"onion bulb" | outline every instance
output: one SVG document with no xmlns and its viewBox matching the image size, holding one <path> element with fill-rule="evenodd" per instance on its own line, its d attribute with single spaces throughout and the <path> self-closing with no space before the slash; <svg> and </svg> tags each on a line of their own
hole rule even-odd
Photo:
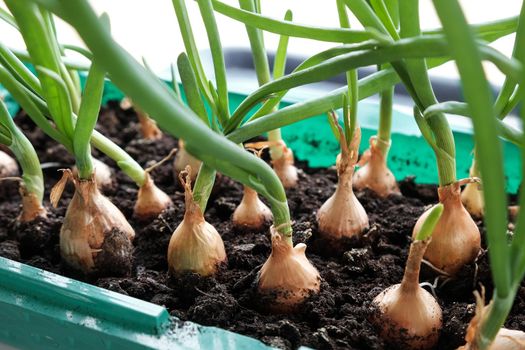
<svg viewBox="0 0 525 350">
<path fill-rule="evenodd" d="M 479 218 L 483 217 L 484 207 L 483 193 L 480 187 L 479 181 L 474 181 L 467 184 L 461 194 L 461 200 L 466 210 L 474 217 Z M 473 163 L 470 169 L 470 175 L 473 179 L 476 175 L 477 177 L 477 172 L 475 163 Z"/>
<path fill-rule="evenodd" d="M 260 295 L 271 300 L 266 306 L 273 312 L 289 312 L 293 310 L 312 294 L 317 294 L 320 289 L 320 276 L 318 271 L 309 261 L 305 255 L 306 245 L 303 243 L 297 244 L 294 248 L 290 243 L 286 242 L 273 226 L 270 228 L 272 249 L 271 254 L 260 270 L 258 281 L 258 291 Z"/>
<path fill-rule="evenodd" d="M 168 264 L 170 273 L 175 274 L 186 272 L 193 272 L 203 276 L 207 276 L 214 275 L 221 264 L 226 262 L 226 254 L 223 241 L 220 235 L 212 225 L 205 221 L 202 210 L 194 200 L 191 188 L 191 168 L 188 166 L 185 171 L 180 173 L 179 178 L 185 190 L 185 213 L 182 221 L 173 233 L 170 240 L 168 250 Z"/>
<path fill-rule="evenodd" d="M 113 275 L 128 274 L 131 268 L 132 252 L 132 241 L 135 235 L 134 231 L 118 208 L 108 199 L 100 193 L 94 177 L 88 180 L 80 179 L 69 170 L 64 170 L 62 178 L 51 191 L 51 203 L 56 207 L 67 182 L 71 180 L 75 187 L 75 191 L 67 209 L 60 232 L 60 249 L 63 260 L 70 266 L 87 274 L 109 274 Z"/>
<path fill-rule="evenodd" d="M 395 178 L 386 163 L 386 158 L 378 144 L 381 143 L 384 149 L 389 150 L 390 144 L 377 138 L 376 136 L 372 136 L 369 141 L 370 145 L 368 152 L 368 156 L 363 158 L 368 158 L 366 164 L 356 171 L 353 178 L 353 186 L 355 190 L 361 190 L 368 188 L 381 197 L 386 197 L 392 194 L 399 194 L 400 192 Z"/>
<path fill-rule="evenodd" d="M 481 332 L 481 325 L 488 315 L 489 311 L 492 306 L 492 302 L 485 306 L 484 303 L 484 291 L 482 288 L 482 296 L 478 292 L 474 292 L 476 299 L 476 313 L 469 324 L 465 338 L 466 344 L 458 348 L 458 350 L 479 350 L 478 341 L 482 335 Z M 525 350 L 525 332 L 517 330 L 512 330 L 504 328 L 500 328 L 493 342 L 485 349 L 490 350 Z"/>
<path fill-rule="evenodd" d="M 281 153 L 279 157 L 272 157 L 272 162 L 273 168 L 275 172 L 283 184 L 284 188 L 291 188 L 296 186 L 298 179 L 298 174 L 297 169 L 294 165 L 294 158 L 293 151 L 287 147 L 285 143 L 281 140 L 278 145 L 271 147 L 282 147 Z"/>
<path fill-rule="evenodd" d="M 234 211 L 232 219 L 234 226 L 240 229 L 256 230 L 260 230 L 268 223 L 272 221 L 273 217 L 271 210 L 260 200 L 256 191 L 249 187 L 245 186 L 242 200 L 238 207 Z"/>
<path fill-rule="evenodd" d="M 189 166 L 193 169 L 200 169 L 201 161 L 191 155 L 187 152 L 185 148 L 184 143 L 181 139 L 179 139 L 178 146 L 178 151 L 175 157 L 174 162 L 174 172 L 176 177 Z M 194 181 L 198 173 L 197 171 L 192 174 L 191 180 Z"/>
<path fill-rule="evenodd" d="M 350 149 L 347 145 L 341 132 L 341 153 L 338 155 L 336 165 L 338 177 L 338 183 L 334 193 L 321 207 L 317 213 L 317 219 L 320 236 L 332 240 L 336 240 L 346 237 L 355 237 L 360 235 L 363 231 L 369 227 L 368 217 L 363 207 L 358 200 L 353 191 L 352 184 L 352 179 L 357 158 L 357 150 L 361 137 L 360 127 L 356 127 Z"/>
<path fill-rule="evenodd" d="M 427 238 L 432 232 L 442 213 L 443 209 L 440 205 L 435 207 L 425 225 L 425 234 L 412 242 L 402 282 L 388 288 L 375 297 L 373 301 L 376 311 L 372 319 L 378 328 L 382 338 L 404 349 L 431 349 L 436 345 L 442 325 L 442 312 L 440 306 L 433 296 L 419 285 L 419 275 L 421 262 L 425 251 L 432 238 Z"/>
<path fill-rule="evenodd" d="M 47 210 L 43 207 L 42 202 L 35 193 L 27 191 L 27 189 L 22 184 L 19 189 L 20 194 L 22 197 L 22 210 L 17 220 L 20 222 L 25 223 L 30 222 L 40 217 L 42 218 L 47 216 Z"/>
<path fill-rule="evenodd" d="M 462 204 L 460 196 L 460 186 L 471 179 L 467 179 L 445 186 L 439 187 L 438 190 L 439 201 L 444 205 L 444 211 L 437 226 L 434 231 L 432 241 L 425 253 L 424 258 L 434 266 L 449 275 L 454 275 L 465 265 L 474 261 L 478 255 L 481 248 L 480 241 L 481 241 L 479 229 L 471 217 Z M 431 209 L 423 213 L 416 223 L 412 233 L 414 238 L 417 234 Z"/>
<path fill-rule="evenodd" d="M 146 172 L 146 179 L 143 185 L 139 189 L 136 202 L 134 208 L 134 217 L 141 221 L 149 221 L 155 219 L 159 214 L 173 204 L 170 197 L 164 192 L 157 187 L 148 172 Z"/>
<path fill-rule="evenodd" d="M 14 158 L 13 158 L 6 153 L 7 152 L 0 151 L 0 178 L 10 177 L 18 175 L 19 171 L 18 165 Z"/>
</svg>

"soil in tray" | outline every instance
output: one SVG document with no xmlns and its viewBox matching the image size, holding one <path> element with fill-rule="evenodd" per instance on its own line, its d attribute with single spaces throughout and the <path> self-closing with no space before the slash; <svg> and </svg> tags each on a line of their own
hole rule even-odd
<svg viewBox="0 0 525 350">
<path fill-rule="evenodd" d="M 206 213 L 207 220 L 214 225 L 223 238 L 228 256 L 228 263 L 215 278 L 203 278 L 190 274 L 175 279 L 168 277 L 166 253 L 170 236 L 183 217 L 183 192 L 174 179 L 171 162 L 158 167 L 153 173 L 156 184 L 172 196 L 174 206 L 148 225 L 140 225 L 131 218 L 137 188 L 134 183 L 118 170 L 114 162 L 96 153 L 104 161 L 113 168 L 116 174 L 115 186 L 104 192 L 124 213 L 136 230 L 133 272 L 131 276 L 118 278 L 106 277 L 86 281 L 98 286 L 165 306 L 173 316 L 206 325 L 219 327 L 257 338 L 268 344 L 281 348 L 296 348 L 302 345 L 322 349 L 388 349 L 368 320 L 371 313 L 370 301 L 383 289 L 401 281 L 413 226 L 427 204 L 437 201 L 435 186 L 418 186 L 409 178 L 400 183 L 403 195 L 380 199 L 367 191 L 356 194 L 370 217 L 370 228 L 361 241 L 345 242 L 339 251 L 325 249 L 323 243 L 316 239 L 316 211 L 333 192 L 336 184 L 335 169 L 311 169 L 301 164 L 299 187 L 288 191 L 289 204 L 294 222 L 294 241 L 308 243 L 307 255 L 319 270 L 323 280 L 320 294 L 311 298 L 293 315 L 270 315 L 257 303 L 252 290 L 257 270 L 270 253 L 269 230 L 261 232 L 238 232 L 232 229 L 230 218 L 242 195 L 242 186 L 228 178 L 219 176 Z M 61 265 L 58 240 L 61 221 L 73 192 L 72 185 L 66 189 L 57 209 L 50 209 L 49 219 L 26 227 L 15 228 L 12 222 L 18 213 L 20 204 L 14 183 L 1 182 L 0 187 L 0 255 L 60 274 L 80 279 Z M 473 290 L 481 284 L 486 287 L 488 297 L 492 292 L 487 255 L 482 253 L 476 262 L 462 271 L 460 279 L 445 282 L 441 278 L 435 285 L 435 274 L 425 267 L 420 280 L 433 284 L 444 314 L 444 325 L 438 349 L 453 349 L 462 344 L 466 327 L 475 310 Z M 136 117 L 133 112 L 121 110 L 115 102 L 101 112 L 98 129 L 124 148 L 144 167 L 165 157 L 176 144 L 175 140 L 166 136 L 161 141 L 145 141 L 139 137 Z M 47 195 L 60 176 L 58 169 L 71 166 L 72 159 L 63 148 L 46 137 L 21 113 L 16 120 L 36 146 L 45 171 Z M 506 327 L 525 330 L 525 288 L 521 287 Z"/>
</svg>

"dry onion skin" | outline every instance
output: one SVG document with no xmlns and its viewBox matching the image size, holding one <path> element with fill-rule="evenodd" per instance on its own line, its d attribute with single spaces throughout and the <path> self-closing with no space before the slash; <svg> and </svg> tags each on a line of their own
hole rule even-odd
<svg viewBox="0 0 525 350">
<path fill-rule="evenodd" d="M 249 187 L 245 186 L 241 202 L 234 212 L 232 218 L 233 225 L 238 229 L 247 230 L 260 230 L 267 226 L 272 221 L 273 217 L 271 211 L 260 199 L 256 191 Z"/>
<path fill-rule="evenodd" d="M 385 157 L 380 148 L 379 143 L 382 143 L 384 148 L 388 150 L 390 145 L 374 136 L 372 136 L 369 141 L 370 147 L 363 159 L 367 161 L 365 165 L 358 169 L 355 173 L 353 179 L 353 186 L 355 190 L 362 190 L 366 188 L 371 190 L 380 197 L 386 197 L 392 194 L 401 194 L 395 178 L 393 174 L 387 166 Z"/>
<path fill-rule="evenodd" d="M 188 153 L 185 148 L 184 143 L 180 138 L 178 144 L 178 151 L 175 157 L 173 165 L 174 173 L 176 179 L 181 172 L 185 170 L 188 165 L 192 169 L 200 169 L 201 161 Z M 192 173 L 191 181 L 195 181 L 197 175 L 196 171 Z"/>
<path fill-rule="evenodd" d="M 148 172 L 146 172 L 146 178 L 144 184 L 139 189 L 137 196 L 137 200 L 134 207 L 134 217 L 140 221 L 147 222 L 156 218 L 167 208 L 172 205 L 172 201 L 168 195 L 157 187 Z"/>
<path fill-rule="evenodd" d="M 271 148 L 282 147 L 280 157 L 274 159 L 272 156 L 272 165 L 274 170 L 276 174 L 279 178 L 284 188 L 292 188 L 296 186 L 298 181 L 298 173 L 297 169 L 294 164 L 294 158 L 293 151 L 287 147 L 285 143 L 281 140 L 278 145 Z"/>
<path fill-rule="evenodd" d="M 303 302 L 310 296 L 319 292 L 320 288 L 320 276 L 317 270 L 306 257 L 305 252 L 307 246 L 303 243 L 297 244 L 294 248 L 290 243 L 286 242 L 273 226 L 270 228 L 272 249 L 271 254 L 260 270 L 258 278 L 258 291 L 264 301 L 268 301 L 264 306 L 271 311 L 277 313 L 285 313 L 294 311 Z"/>
<path fill-rule="evenodd" d="M 352 180 L 357 159 L 357 150 L 361 137 L 360 127 L 356 127 L 351 145 L 348 149 L 342 136 L 341 147 L 341 153 L 338 155 L 336 164 L 338 176 L 338 181 L 336 189 L 334 193 L 321 207 L 317 213 L 317 219 L 320 237 L 330 240 L 338 240 L 344 237 L 350 238 L 360 236 L 364 230 L 369 227 L 369 221 L 365 210 L 353 192 Z"/>
<path fill-rule="evenodd" d="M 71 180 L 75 187 L 75 192 L 68 206 L 60 232 L 60 249 L 62 258 L 69 266 L 86 274 L 93 274 L 102 275 L 109 274 L 113 276 L 130 274 L 132 259 L 132 241 L 135 235 L 134 231 L 120 210 L 108 199 L 100 193 L 94 177 L 88 180 L 80 179 L 69 170 L 63 170 L 63 177 L 51 191 L 51 203 L 56 207 L 67 182 Z"/>
<path fill-rule="evenodd" d="M 16 176 L 19 174 L 19 170 L 18 165 L 15 159 L 8 155 L 7 153 L 0 150 L 0 178 L 11 177 Z"/>
<path fill-rule="evenodd" d="M 432 349 L 438 342 L 440 329 L 442 328 L 442 312 L 440 306 L 433 296 L 419 285 L 419 279 L 420 267 L 423 256 L 432 238 L 422 237 L 426 239 L 412 241 L 402 282 L 386 289 L 373 299 L 373 304 L 377 309 L 373 316 L 373 321 L 379 329 L 380 336 L 386 341 L 404 349 Z M 434 208 L 429 221 L 428 219 L 426 224 L 424 237 L 431 233 L 443 211 L 443 206 Z"/>
<path fill-rule="evenodd" d="M 461 202 L 460 187 L 464 182 L 469 180 L 463 180 L 446 186 L 438 187 L 439 202 L 443 204 L 444 210 L 439 222 L 432 235 L 432 240 L 428 248 L 425 253 L 424 258 L 436 268 L 449 275 L 455 275 L 463 266 L 472 262 L 476 259 L 481 248 L 481 239 L 479 230 L 476 224 Z M 416 223 L 412 233 L 414 238 L 417 234 L 431 209 L 423 213 Z"/>
<path fill-rule="evenodd" d="M 482 293 L 474 292 L 476 299 L 476 313 L 469 324 L 465 338 L 466 344 L 458 348 L 458 350 L 480 350 L 478 344 L 478 340 L 481 336 L 481 325 L 483 321 L 487 316 L 492 303 L 485 306 L 484 303 L 484 291 L 482 288 Z M 517 330 L 513 330 L 504 328 L 501 328 L 497 334 L 494 340 L 486 350 L 525 350 L 525 332 Z"/>
<path fill-rule="evenodd" d="M 180 173 L 179 177 L 185 191 L 185 213 L 182 221 L 173 233 L 170 240 L 167 255 L 169 271 L 172 275 L 188 272 L 196 273 L 202 276 L 210 276 L 215 274 L 221 264 L 225 263 L 227 258 L 223 241 L 216 229 L 204 219 L 203 213 L 198 204 L 194 201 L 191 186 L 191 168 L 187 166 L 186 170 Z"/>
</svg>

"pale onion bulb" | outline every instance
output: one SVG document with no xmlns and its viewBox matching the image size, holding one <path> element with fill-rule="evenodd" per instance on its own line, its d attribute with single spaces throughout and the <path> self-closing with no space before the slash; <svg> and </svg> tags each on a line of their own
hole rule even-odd
<svg viewBox="0 0 525 350">
<path fill-rule="evenodd" d="M 485 306 L 484 303 L 484 288 L 481 294 L 477 291 L 474 292 L 476 299 L 476 313 L 469 324 L 465 338 L 466 344 L 458 348 L 458 350 L 479 350 L 478 341 L 482 335 L 481 332 L 481 324 L 485 321 L 490 309 L 492 306 L 492 302 Z M 525 332 L 511 329 L 501 328 L 493 341 L 487 348 L 487 350 L 525 350 Z"/>
<path fill-rule="evenodd" d="M 402 282 L 386 289 L 373 299 L 373 304 L 377 309 L 372 318 L 379 330 L 381 338 L 403 349 L 431 349 L 436 345 L 442 325 L 442 310 L 433 296 L 419 285 L 419 274 L 421 261 L 429 240 L 423 241 L 414 241 L 411 245 L 404 276 Z"/>
<path fill-rule="evenodd" d="M 297 169 L 294 164 L 294 158 L 293 151 L 289 148 L 286 145 L 283 141 L 280 141 L 280 144 L 274 147 L 282 147 L 282 152 L 279 158 L 273 159 L 272 157 L 272 165 L 275 172 L 283 184 L 284 188 L 291 188 L 297 185 L 298 178 L 298 174 Z"/>
<path fill-rule="evenodd" d="M 19 174 L 19 170 L 18 165 L 15 159 L 8 155 L 6 152 L 0 151 L 0 178 L 11 177 L 16 176 Z"/>
<path fill-rule="evenodd" d="M 233 214 L 232 221 L 234 226 L 239 229 L 258 230 L 262 229 L 267 224 L 272 221 L 273 217 L 271 210 L 260 200 L 256 191 L 249 187 L 245 186 L 244 188 L 243 197 L 240 204 L 235 210 Z"/>
<path fill-rule="evenodd" d="M 460 194 L 460 181 L 452 184 L 438 188 L 439 201 L 444 205 L 444 211 L 432 235 L 432 240 L 423 257 L 435 267 L 450 275 L 454 275 L 465 265 L 474 261 L 478 255 L 481 248 L 481 241 L 479 229 L 469 213 L 465 209 L 461 201 Z M 421 226 L 431 209 L 423 213 L 417 221 L 413 230 L 413 237 L 415 237 L 419 231 Z"/>
<path fill-rule="evenodd" d="M 336 165 L 338 176 L 338 181 L 336 189 L 334 193 L 321 207 L 317 213 L 317 219 L 320 236 L 330 240 L 337 240 L 345 237 L 349 238 L 359 236 L 363 231 L 369 227 L 369 221 L 365 210 L 355 195 L 353 190 L 352 181 L 357 155 L 357 149 L 360 139 L 360 128 L 356 127 L 354 134 L 354 138 L 348 150 L 345 141 L 342 141 L 341 148 L 341 152 L 337 157 Z"/>
<path fill-rule="evenodd" d="M 306 245 L 303 243 L 297 244 L 294 248 L 290 243 L 286 242 L 273 226 L 270 228 L 272 248 L 271 254 L 260 270 L 258 281 L 258 291 L 263 297 L 272 299 L 267 306 L 272 312 L 288 312 L 292 311 L 310 296 L 319 292 L 320 288 L 320 276 L 318 271 L 305 256 Z"/>
<path fill-rule="evenodd" d="M 137 196 L 137 200 L 134 207 L 134 217 L 141 221 L 150 221 L 159 216 L 161 212 L 168 208 L 172 203 L 170 197 L 156 186 L 153 180 L 148 172 L 146 172 L 146 179 L 143 185 L 139 189 Z"/>
<path fill-rule="evenodd" d="M 191 186 L 191 168 L 188 166 L 185 171 L 181 172 L 179 177 L 185 191 L 185 213 L 182 221 L 173 233 L 169 243 L 167 259 L 169 270 L 171 274 L 177 274 L 185 272 L 193 272 L 203 276 L 207 276 L 214 275 L 221 264 L 226 262 L 226 254 L 223 241 L 220 235 L 212 225 L 205 221 L 202 211 L 198 204 L 194 201 Z"/>
<path fill-rule="evenodd" d="M 386 197 L 392 194 L 401 194 L 395 178 L 390 170 L 387 166 L 385 157 L 377 143 L 383 143 L 387 150 L 391 146 L 388 144 L 374 136 L 370 137 L 370 147 L 368 151 L 369 157 L 367 163 L 356 171 L 353 178 L 353 188 L 356 190 L 361 190 L 368 188 L 381 197 Z"/>
<path fill-rule="evenodd" d="M 63 260 L 70 266 L 87 274 L 93 273 L 112 274 L 124 274 L 129 273 L 131 267 L 132 253 L 133 248 L 131 242 L 136 234 L 120 210 L 107 198 L 100 193 L 94 178 L 88 180 L 80 179 L 69 170 L 64 170 L 62 179 L 56 184 L 51 193 L 51 202 L 56 207 L 67 181 L 71 180 L 75 187 L 75 193 L 68 206 L 60 232 L 60 249 Z"/>
<path fill-rule="evenodd" d="M 185 148 L 184 143 L 181 139 L 179 139 L 178 146 L 178 151 L 175 157 L 174 162 L 174 174 L 176 179 L 182 171 L 184 171 L 187 166 L 189 166 L 193 169 L 197 170 L 200 169 L 201 161 L 191 155 L 187 152 Z M 191 180 L 194 181 L 199 171 L 193 171 L 192 174 Z"/>
</svg>

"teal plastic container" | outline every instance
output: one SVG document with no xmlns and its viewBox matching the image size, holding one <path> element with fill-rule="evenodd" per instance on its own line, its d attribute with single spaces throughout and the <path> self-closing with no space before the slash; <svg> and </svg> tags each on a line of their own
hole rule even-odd
<svg viewBox="0 0 525 350">
<path fill-rule="evenodd" d="M 256 350 L 269 348 L 258 340 L 213 327 L 205 327 L 189 322 L 183 322 L 169 315 L 165 308 L 6 259 L 0 257 L 0 343 L 23 349 L 182 349 L 245 349 Z M 414 175 L 417 183 L 436 183 L 436 166 L 433 152 L 421 136 L 411 116 L 399 109 L 395 109 L 395 127 L 393 131 L 392 146 L 389 156 L 389 166 L 399 180 Z M 333 165 L 339 148 L 333 137 L 325 116 L 316 116 L 283 129 L 283 136 L 288 145 L 293 149 L 297 159 L 307 161 L 311 167 L 325 167 Z M 458 177 L 467 177 L 471 159 L 472 137 L 467 130 L 456 129 L 454 133 L 457 147 Z M 521 180 L 518 148 L 509 143 L 505 143 L 505 169 L 507 176 L 508 192 L 516 192 Z M 371 103 L 361 103 L 359 116 L 363 137 L 361 151 L 368 147 L 368 138 L 374 135 L 378 120 L 378 105 Z M 123 96 L 115 87 L 107 83 L 104 100 L 119 99 Z M 234 108 L 246 96 L 233 93 L 229 96 Z M 7 95 L 6 100 L 12 113 L 18 111 L 18 106 Z"/>
</svg>

